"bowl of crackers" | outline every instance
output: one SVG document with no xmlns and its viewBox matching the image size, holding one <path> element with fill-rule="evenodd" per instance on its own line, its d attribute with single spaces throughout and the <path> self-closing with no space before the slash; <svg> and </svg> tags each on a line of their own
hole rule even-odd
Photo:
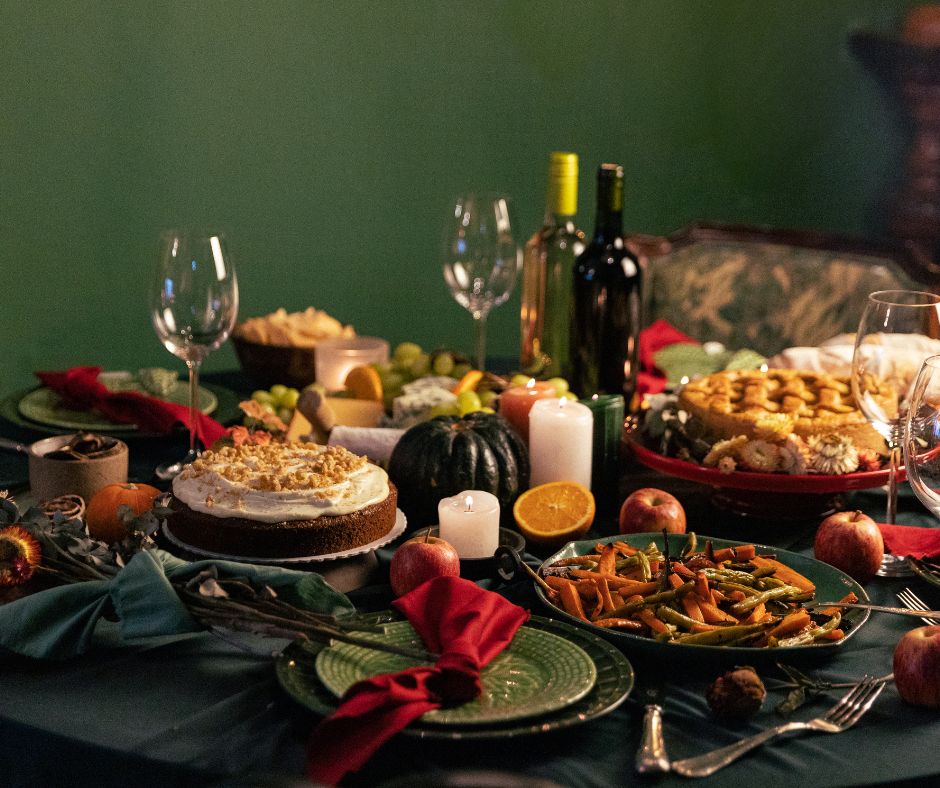
<svg viewBox="0 0 940 788">
<path fill-rule="evenodd" d="M 236 326 L 231 338 L 242 369 L 256 386 L 268 388 L 277 383 L 297 388 L 301 388 L 315 381 L 315 350 L 318 343 L 327 339 L 354 337 L 356 333 L 352 326 L 344 324 L 324 311 L 309 307 L 301 312 L 288 312 L 281 307 L 269 315 L 250 318 Z"/>
</svg>

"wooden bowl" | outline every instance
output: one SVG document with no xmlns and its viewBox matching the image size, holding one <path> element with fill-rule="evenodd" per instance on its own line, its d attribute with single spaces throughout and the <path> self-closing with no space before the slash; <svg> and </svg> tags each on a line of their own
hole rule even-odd
<svg viewBox="0 0 940 788">
<path fill-rule="evenodd" d="M 315 352 L 314 348 L 262 344 L 248 340 L 233 334 L 231 339 L 242 369 L 256 386 L 267 389 L 276 384 L 281 384 L 299 389 L 315 381 Z"/>
</svg>

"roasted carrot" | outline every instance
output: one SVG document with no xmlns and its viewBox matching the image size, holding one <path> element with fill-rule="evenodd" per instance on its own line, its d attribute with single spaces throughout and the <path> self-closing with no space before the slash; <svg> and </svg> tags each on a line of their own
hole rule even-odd
<svg viewBox="0 0 940 788">
<path fill-rule="evenodd" d="M 638 631 L 643 629 L 643 625 L 637 620 L 628 618 L 614 618 L 610 619 L 599 619 L 593 622 L 596 626 L 634 631 Z"/>
<path fill-rule="evenodd" d="M 613 542 L 613 547 L 619 551 L 623 556 L 627 557 L 636 554 L 639 550 L 621 541 Z"/>
<path fill-rule="evenodd" d="M 687 616 L 701 623 L 704 623 L 704 617 L 695 594 L 690 593 L 681 597 L 681 603 Z"/>
<path fill-rule="evenodd" d="M 685 582 L 682 577 L 677 574 L 673 573 L 668 576 L 668 582 L 671 588 L 675 589 L 683 586 Z"/>
<path fill-rule="evenodd" d="M 703 600 L 709 599 L 709 582 L 704 572 L 699 571 L 695 573 L 695 590 Z"/>
<path fill-rule="evenodd" d="M 603 575 L 598 575 L 594 580 L 599 598 L 604 612 L 612 612 L 617 606 L 613 600 L 607 578 Z"/>
<path fill-rule="evenodd" d="M 840 606 L 830 606 L 825 608 L 819 608 L 816 612 L 821 615 L 832 616 L 841 611 Z M 859 600 L 857 596 L 854 592 L 850 592 L 838 601 L 848 603 L 855 603 Z"/>
<path fill-rule="evenodd" d="M 649 628 L 652 632 L 660 634 L 665 634 L 670 631 L 668 626 L 656 616 L 654 612 L 648 608 L 643 608 L 635 614 L 638 619 Z"/>
<path fill-rule="evenodd" d="M 785 615 L 778 625 L 767 632 L 768 637 L 773 637 L 779 639 L 794 635 L 812 623 L 810 615 L 806 610 L 801 609 Z"/>
<path fill-rule="evenodd" d="M 673 572 L 682 576 L 687 579 L 695 579 L 695 573 L 683 564 L 674 560 L 671 565 Z"/>
<path fill-rule="evenodd" d="M 598 572 L 602 574 L 615 575 L 616 571 L 617 552 L 612 546 L 608 546 L 601 552 L 598 564 Z"/>
<path fill-rule="evenodd" d="M 766 608 L 764 602 L 757 604 L 752 610 L 749 615 L 742 619 L 740 623 L 745 624 L 751 624 L 763 620 L 763 618 L 766 613 Z"/>
<path fill-rule="evenodd" d="M 741 545 L 736 547 L 731 547 L 719 549 L 714 551 L 713 559 L 715 563 L 727 561 L 744 561 L 753 559 L 757 553 L 754 545 Z"/>
<path fill-rule="evenodd" d="M 845 637 L 845 633 L 841 628 L 837 628 L 824 633 L 817 639 L 824 640 L 829 640 L 833 641 L 840 640 Z"/>
<path fill-rule="evenodd" d="M 739 622 L 737 618 L 721 610 L 716 606 L 709 602 L 699 601 L 699 606 L 705 623 L 713 624 L 726 623 L 738 624 Z"/>
<path fill-rule="evenodd" d="M 806 592 L 814 592 L 816 587 L 814 583 L 797 571 L 774 559 L 770 559 L 759 556 L 755 556 L 750 560 L 753 565 L 757 567 L 770 567 L 775 570 L 774 576 L 789 585 L 795 586 Z"/>
<path fill-rule="evenodd" d="M 575 585 L 571 583 L 558 588 L 564 608 L 569 614 L 588 622 L 588 620 L 583 607 L 580 596 Z"/>
</svg>

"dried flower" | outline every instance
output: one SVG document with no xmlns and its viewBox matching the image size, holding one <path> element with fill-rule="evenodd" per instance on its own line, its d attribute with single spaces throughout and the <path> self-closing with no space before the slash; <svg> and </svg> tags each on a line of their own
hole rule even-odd
<svg viewBox="0 0 940 788">
<path fill-rule="evenodd" d="M 719 460 L 717 467 L 720 472 L 725 474 L 729 474 L 735 471 L 737 467 L 737 463 L 734 457 L 725 455 Z"/>
<path fill-rule="evenodd" d="M 862 449 L 858 451 L 859 465 L 858 470 L 867 472 L 880 470 L 882 467 L 882 457 L 876 451 L 869 449 Z"/>
<path fill-rule="evenodd" d="M 808 472 L 810 453 L 805 442 L 797 435 L 791 434 L 779 448 L 780 470 L 790 474 L 804 474 Z"/>
<path fill-rule="evenodd" d="M 0 529 L 0 587 L 18 585 L 27 581 L 32 577 L 35 567 L 41 563 L 41 547 L 36 538 L 27 530 L 17 525 L 11 525 Z"/>
<path fill-rule="evenodd" d="M 739 456 L 742 464 L 746 470 L 771 473 L 777 470 L 780 463 L 780 452 L 778 446 L 763 440 L 751 440 L 741 448 Z"/>
<path fill-rule="evenodd" d="M 736 459 L 740 450 L 749 440 L 747 436 L 742 435 L 729 439 L 720 441 L 714 444 L 703 460 L 703 465 L 712 467 L 717 466 L 720 460 L 724 457 L 731 457 Z"/>
<path fill-rule="evenodd" d="M 838 434 L 831 434 L 822 436 L 811 436 L 807 442 L 810 453 L 810 468 L 816 472 L 830 475 L 845 474 L 853 472 L 858 468 L 859 462 L 858 452 L 849 438 Z"/>
</svg>

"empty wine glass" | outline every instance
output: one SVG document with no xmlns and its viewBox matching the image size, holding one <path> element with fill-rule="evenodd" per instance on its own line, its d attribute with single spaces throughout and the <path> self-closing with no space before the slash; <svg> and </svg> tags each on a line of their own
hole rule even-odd
<svg viewBox="0 0 940 788">
<path fill-rule="evenodd" d="M 475 363 L 480 370 L 485 369 L 486 339 L 486 320 L 490 311 L 508 299 L 514 287 L 519 268 L 519 249 L 513 238 L 506 197 L 496 195 L 463 194 L 455 200 L 451 218 L 446 228 L 443 271 L 445 280 L 457 302 L 471 313 L 475 326 Z"/>
<path fill-rule="evenodd" d="M 895 523 L 897 502 L 897 472 L 902 446 L 902 431 L 910 404 L 913 384 L 924 358 L 932 353 L 924 339 L 937 337 L 940 312 L 940 296 L 925 292 L 896 290 L 870 293 L 857 333 L 852 364 L 852 391 L 859 408 L 874 428 L 885 440 L 889 449 L 888 487 L 886 519 L 889 524 Z M 886 555 L 878 574 L 882 576 L 902 576 L 910 573 L 908 562 L 902 558 Z"/>
<path fill-rule="evenodd" d="M 940 517 L 940 355 L 933 355 L 924 360 L 913 388 L 904 433 L 904 461 L 908 479 L 918 498 L 935 517 Z"/>
<path fill-rule="evenodd" d="M 234 268 L 226 250 L 224 237 L 217 233 L 169 231 L 161 235 L 158 259 L 151 297 L 151 319 L 158 336 L 168 350 L 185 362 L 189 375 L 190 431 L 189 452 L 181 461 L 160 465 L 156 472 L 160 479 L 169 479 L 178 474 L 184 465 L 198 457 L 197 440 L 197 420 L 199 415 L 198 382 L 200 365 L 207 355 L 227 338 L 235 324 L 238 307 L 238 287 Z"/>
</svg>

